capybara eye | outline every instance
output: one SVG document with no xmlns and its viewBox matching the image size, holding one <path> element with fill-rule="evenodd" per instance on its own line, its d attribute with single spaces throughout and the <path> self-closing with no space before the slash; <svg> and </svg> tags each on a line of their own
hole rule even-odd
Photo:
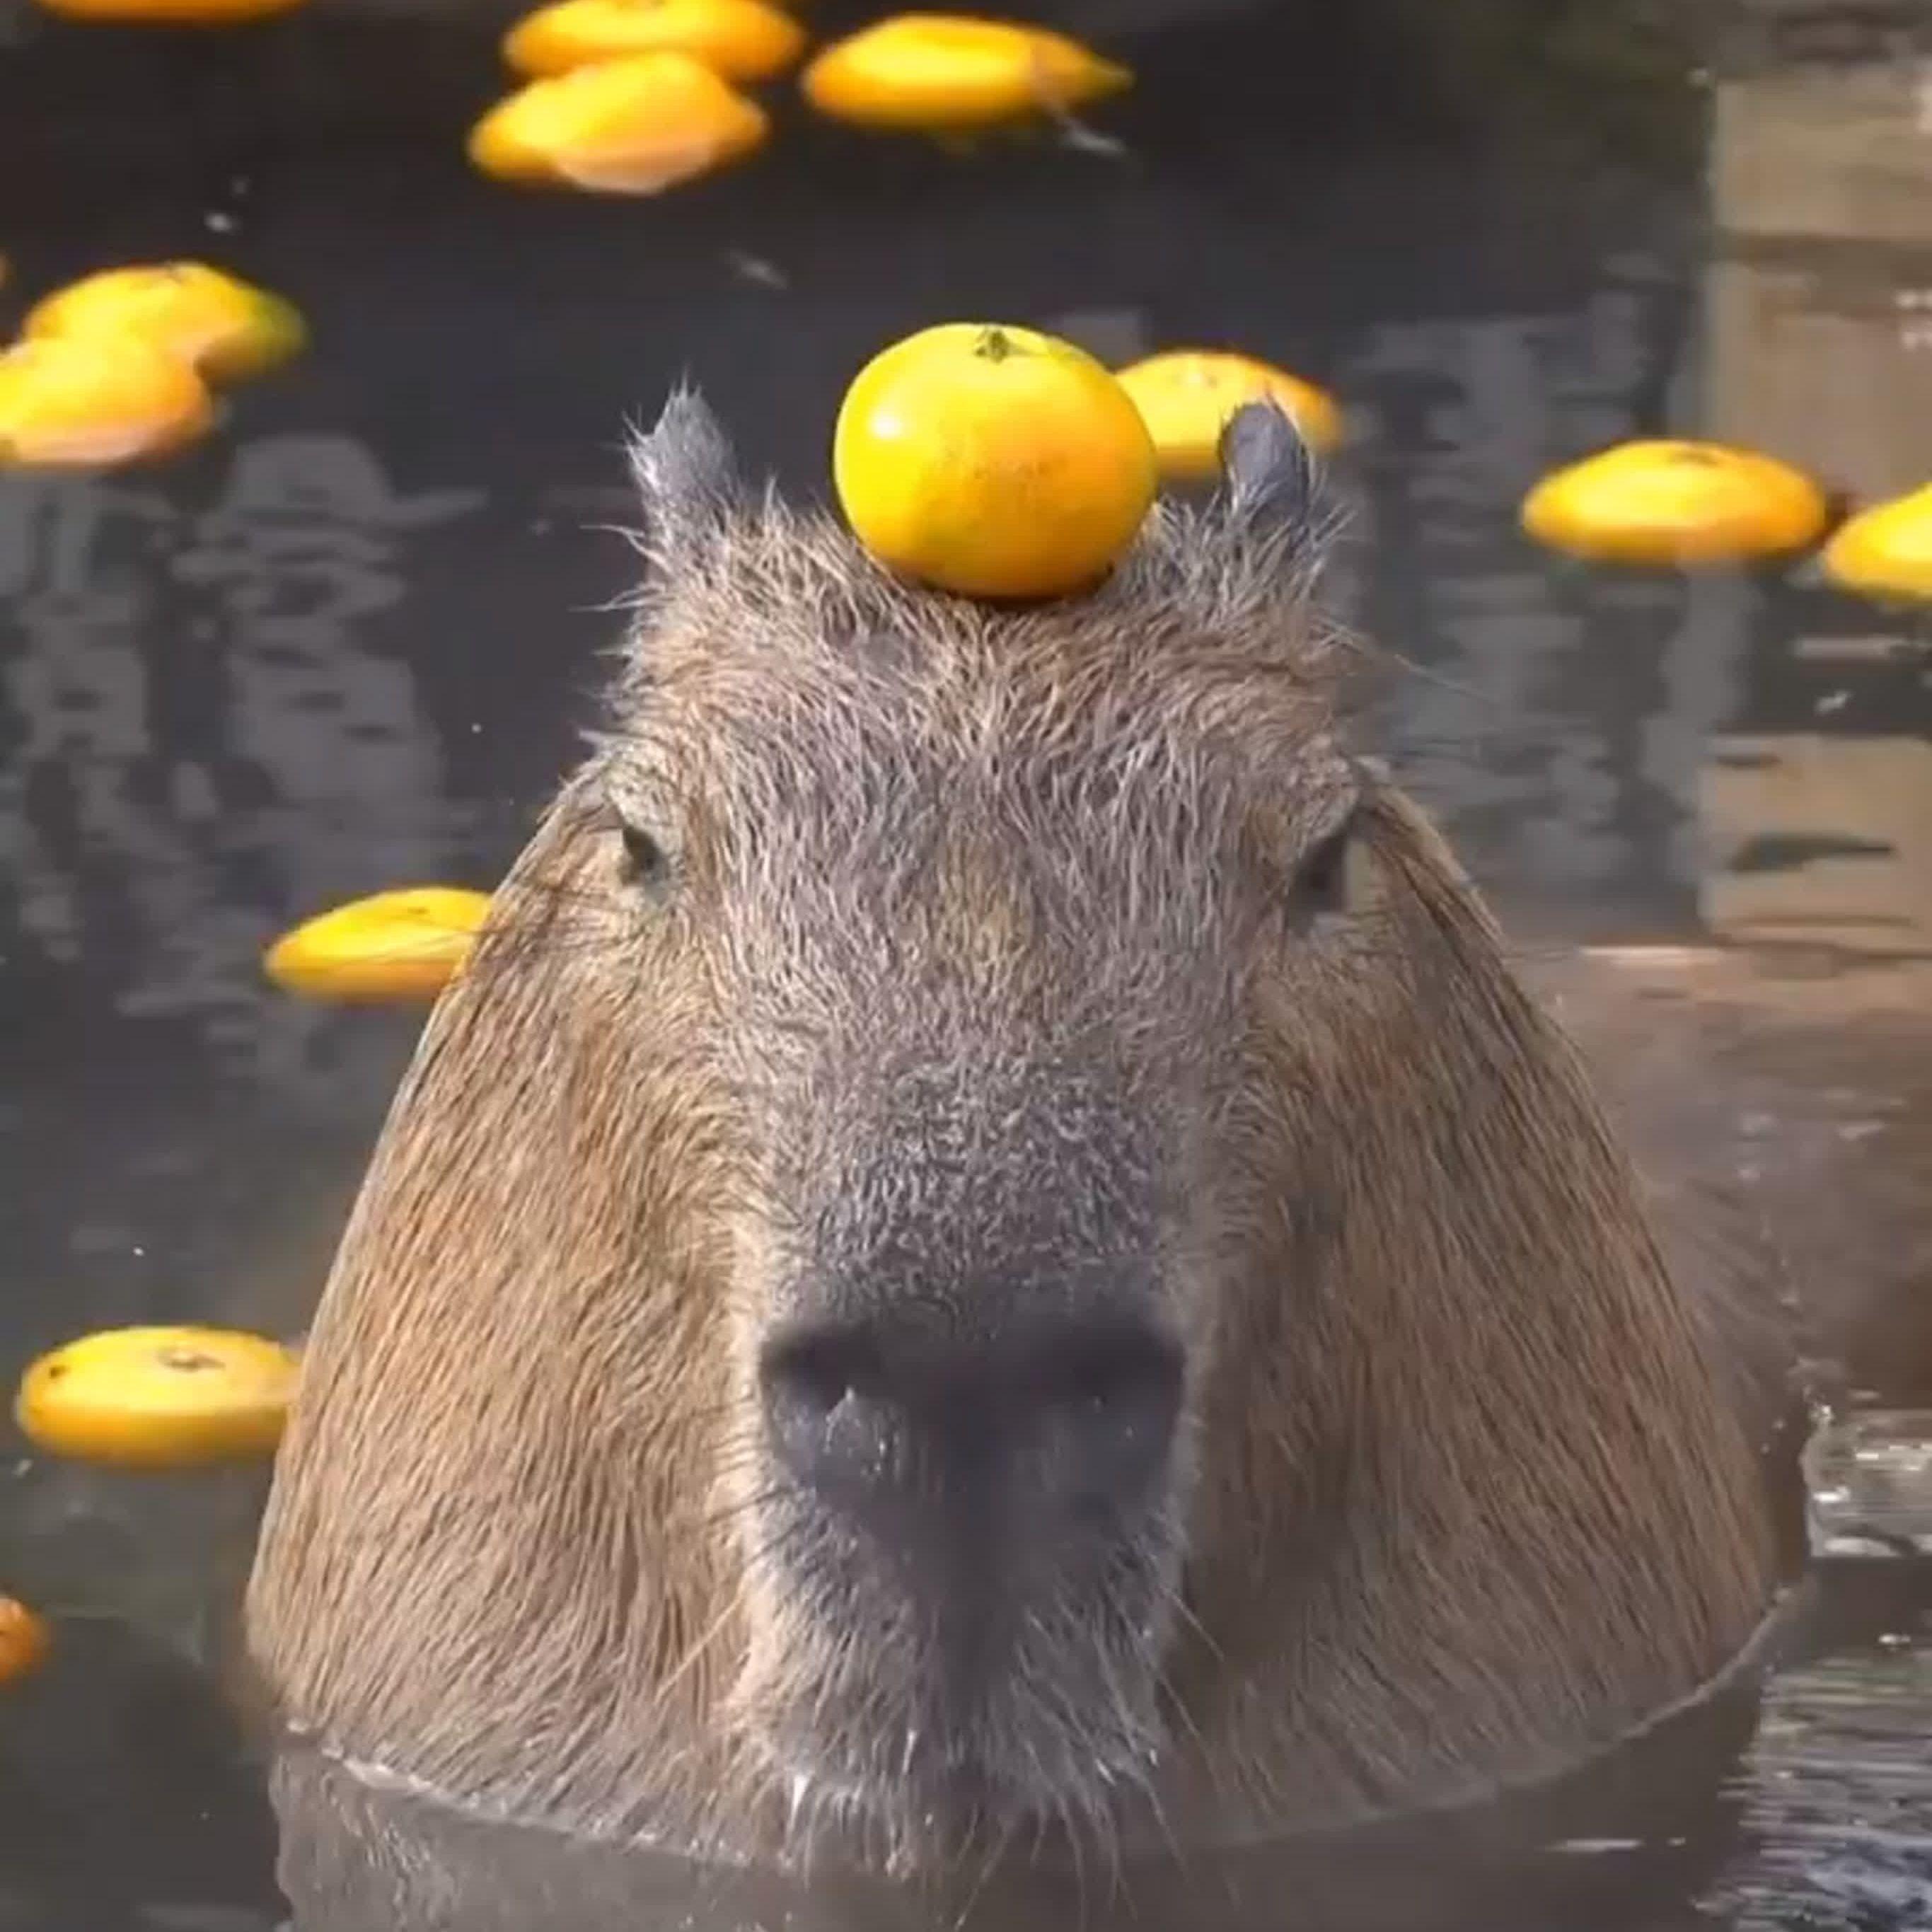
<svg viewBox="0 0 1932 1932">
<path fill-rule="evenodd" d="M 1324 836 L 1306 852 L 1296 869 L 1292 891 L 1292 910 L 1298 926 L 1348 911 L 1350 908 L 1354 877 L 1352 862 L 1355 840 L 1354 819 L 1352 813 L 1336 830 Z"/>
<path fill-rule="evenodd" d="M 622 850 L 622 872 L 626 884 L 648 887 L 661 884 L 668 872 L 668 857 L 663 847 L 647 830 L 626 820 L 619 826 Z"/>
</svg>

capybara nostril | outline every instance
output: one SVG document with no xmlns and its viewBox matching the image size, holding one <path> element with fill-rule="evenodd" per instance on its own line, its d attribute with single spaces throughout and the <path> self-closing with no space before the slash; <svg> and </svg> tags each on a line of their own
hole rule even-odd
<svg viewBox="0 0 1932 1932">
<path fill-rule="evenodd" d="M 767 1426 L 774 1454 L 794 1480 L 832 1502 L 851 1502 L 887 1483 L 903 1442 L 894 1424 L 896 1409 L 877 1333 L 866 1324 L 826 1322 L 792 1326 L 768 1340 L 760 1352 L 758 1375 Z"/>
<path fill-rule="evenodd" d="M 1065 1502 L 1082 1514 L 1129 1509 L 1144 1502 L 1166 1470 L 1181 1403 L 1184 1366 L 1179 1345 L 1150 1325 L 1126 1324 L 1086 1330 L 1072 1328 L 1049 1342 L 1032 1366 L 1030 1400 L 1042 1429 L 1046 1481 Z"/>
<path fill-rule="evenodd" d="M 1024 1491 L 1022 1519 L 1048 1528 L 1132 1510 L 1144 1504 L 1166 1470 L 1180 1403 L 1183 1365 L 1178 1346 L 1147 1323 L 1059 1316 L 949 1333 L 922 1332 L 888 1313 L 863 1322 L 829 1321 L 790 1326 L 765 1344 L 759 1370 L 770 1440 L 782 1467 L 822 1504 L 880 1536 L 944 1534 L 948 1509 L 977 1510 L 977 1499 L 1001 1489 Z M 909 1504 L 927 1513 L 916 1525 L 905 1514 Z"/>
</svg>

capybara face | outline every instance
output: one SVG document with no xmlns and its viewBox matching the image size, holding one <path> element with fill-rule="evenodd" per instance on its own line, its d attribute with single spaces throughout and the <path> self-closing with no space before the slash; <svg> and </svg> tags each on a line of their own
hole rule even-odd
<svg viewBox="0 0 1932 1932">
<path fill-rule="evenodd" d="M 1018 611 L 939 598 L 894 584 L 829 522 L 746 498 L 710 416 L 681 398 L 638 454 L 652 567 L 608 727 L 506 885 L 472 964 L 438 1010 L 390 1123 L 316 1326 L 250 1605 L 256 1653 L 296 1722 L 442 1790 L 592 1828 L 696 1828 L 737 1849 L 846 1833 L 874 1856 L 917 1862 L 986 1834 L 1216 1830 L 1362 1808 L 1576 1742 L 1696 1681 L 1756 1615 L 1765 1580 L 1748 1458 L 1564 1046 L 1514 984 L 1487 918 L 1424 821 L 1338 737 L 1348 650 L 1307 600 L 1319 539 L 1302 449 L 1278 412 L 1246 412 L 1229 436 L 1230 484 L 1211 512 L 1164 510 L 1108 585 L 1082 600 Z M 405 1648 L 332 1628 L 354 1607 L 412 1624 Z M 1576 1444 L 1549 1439 L 1582 1364 L 1597 1380 Z M 1619 1544 L 1641 1548 L 1630 1588 L 1600 1573 Z"/>
<path fill-rule="evenodd" d="M 1150 636 L 1126 592 L 1030 622 L 909 595 L 862 571 L 832 533 L 771 514 L 736 526 L 708 581 L 703 550 L 670 572 L 615 727 L 582 782 L 594 806 L 574 880 L 574 918 L 591 898 L 620 938 L 598 964 L 605 998 L 676 1010 L 688 1078 L 717 1123 L 717 1339 L 724 1358 L 716 1444 L 729 1564 L 742 1567 L 746 1648 L 734 1710 L 784 1778 L 838 1798 L 892 1790 L 910 1808 L 1026 1816 L 1144 1777 L 1161 1735 L 1156 1696 L 1190 1536 L 1204 1419 L 1228 1310 L 1256 1292 L 1243 1261 L 1281 1211 L 1270 1177 L 1307 1170 L 1292 1128 L 1243 1085 L 1283 1000 L 1318 1038 L 1339 1028 L 1375 929 L 1364 776 L 1334 740 L 1333 643 L 1304 627 L 1296 658 L 1258 676 L 1251 639 L 1228 628 Z"/>
</svg>

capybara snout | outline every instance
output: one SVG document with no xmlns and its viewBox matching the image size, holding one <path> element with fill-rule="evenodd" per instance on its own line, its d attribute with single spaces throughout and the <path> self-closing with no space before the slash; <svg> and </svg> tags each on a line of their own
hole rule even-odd
<svg viewBox="0 0 1932 1932">
<path fill-rule="evenodd" d="M 1050 1311 L 1022 1290 L 1020 1309 L 990 1331 L 934 1330 L 894 1316 L 854 1327 L 790 1328 L 768 1343 L 761 1357 L 761 1386 L 779 1489 L 762 1516 L 788 1553 L 783 1589 L 834 1618 L 838 1604 L 879 1630 L 912 1633 L 896 1666 L 871 1659 L 878 1729 L 812 1718 L 805 1706 L 777 1727 L 802 1774 L 877 1777 L 880 1745 L 898 1744 L 908 1785 L 941 1769 L 973 1775 L 976 1803 L 1051 1808 L 1053 1791 L 1022 1770 L 1026 1751 L 1057 1739 L 1024 1714 L 1025 1700 L 1084 1679 L 1060 1652 L 1083 1646 L 1094 1654 L 1089 1695 L 1103 1694 L 1100 1636 L 1118 1619 L 1123 1630 L 1162 1620 L 1178 1546 L 1170 1526 L 1184 1367 L 1180 1346 L 1143 1315 L 1108 1317 L 1094 1305 Z M 966 1292 L 1000 1300 L 1003 1283 L 968 1280 Z M 1056 1648 L 1046 1652 L 1029 1630 L 1058 1628 Z M 936 1788 L 922 1798 L 928 1809 L 945 1801 Z"/>
<path fill-rule="evenodd" d="M 1070 796 L 1053 844 L 1040 836 L 1037 766 L 976 772 L 946 735 L 926 755 L 953 765 L 910 780 L 888 810 L 923 862 L 892 868 L 820 858 L 812 904 L 782 953 L 763 938 L 758 959 L 836 958 L 836 971 L 790 970 L 730 992 L 730 1009 L 761 1005 L 778 1046 L 741 1072 L 746 1154 L 759 1176 L 740 1246 L 759 1258 L 736 1281 L 747 1400 L 728 1457 L 754 1628 L 734 1694 L 748 1739 L 801 1788 L 911 1818 L 963 1829 L 973 1816 L 1050 1815 L 1070 1792 L 1138 1774 L 1156 1723 L 1160 1658 L 1178 1600 L 1195 1467 L 1195 1401 L 1213 1355 L 1216 1304 L 1226 1290 L 1220 1228 L 1240 1208 L 1214 1168 L 1214 1121 L 1237 1076 L 1239 989 L 1232 936 L 1254 887 L 1231 840 L 1197 878 L 1138 898 L 1118 851 L 1117 809 L 1131 824 L 1159 808 L 1129 774 L 1102 800 Z M 1163 828 L 1168 852 L 1190 859 L 1187 826 Z M 933 808 L 969 796 L 973 807 L 953 818 Z M 996 693 L 1012 668 L 986 668 Z"/>
<path fill-rule="evenodd" d="M 386 1127 L 316 1318 L 250 1589 L 250 1646 L 290 1722 L 454 1798 L 587 1832 L 668 1836 L 700 1850 L 945 1865 L 971 1845 L 1209 1844 L 1436 1803 L 1566 1763 L 1706 1681 L 1755 1627 L 1772 1586 L 1766 1499 L 1700 1283 L 1669 1274 L 1638 1181 L 1568 1041 L 1516 978 L 1491 915 L 1424 814 L 1352 745 L 1348 679 L 1363 657 L 1313 598 L 1328 527 L 1287 418 L 1264 407 L 1236 418 L 1212 506 L 1161 506 L 1108 581 L 1078 598 L 996 609 L 896 582 L 831 521 L 746 490 L 710 412 L 680 396 L 637 453 L 650 568 L 604 730 L 505 882 L 470 962 L 436 1007 Z"/>
<path fill-rule="evenodd" d="M 1083 1295 L 1069 1309 L 1044 1309 L 1029 1286 L 993 1275 L 964 1279 L 962 1292 L 1000 1309 L 995 1322 L 960 1328 L 924 1322 L 908 1310 L 854 1321 L 796 1321 L 768 1337 L 759 1352 L 760 1389 L 773 1459 L 816 1504 L 878 1541 L 888 1562 L 914 1549 L 933 1528 L 986 1568 L 994 1562 L 998 1547 L 970 1548 L 970 1519 L 992 1532 L 1007 1516 L 1025 1516 L 1048 1548 L 1067 1533 L 1136 1520 L 1156 1490 L 1172 1448 L 1183 1381 L 1182 1348 L 1153 1320 L 1144 1291 L 1116 1311 Z"/>
<path fill-rule="evenodd" d="M 934 1084 L 913 1083 L 922 1107 L 895 1108 L 901 1138 L 870 1150 L 798 1276 L 775 1281 L 770 1317 L 754 1317 L 764 1429 L 752 1454 L 748 1562 L 793 1640 L 755 1658 L 741 1684 L 777 1756 L 808 1784 L 877 1792 L 887 1762 L 906 1802 L 952 1823 L 961 1804 L 1004 1812 L 1052 1809 L 1078 1729 L 1054 1700 L 1103 1714 L 1118 1738 L 1151 1725 L 1155 1658 L 1178 1581 L 1188 1466 L 1182 1435 L 1189 1336 L 1180 1310 L 1208 1284 L 1166 1278 L 1150 1168 L 1126 1130 L 1111 1131 L 1077 1103 L 1058 1113 L 1050 1075 L 987 1113 L 1006 1083 L 967 1064 L 957 1073 L 981 1098 L 942 1105 Z"/>
<path fill-rule="evenodd" d="M 801 1177 L 802 1238 L 772 1271 L 758 1348 L 770 1447 L 793 1479 L 837 1516 L 880 1540 L 885 1558 L 959 1516 L 976 1518 L 980 1567 L 996 1566 L 1004 1537 L 1025 1534 L 1042 1553 L 1082 1523 L 1136 1524 L 1166 1483 L 1184 1381 L 1186 1308 L 1194 1285 L 1173 1280 L 1173 1217 L 1188 1192 L 1177 1148 L 1136 1106 L 1132 1087 L 1049 1048 L 1012 1064 L 1018 1020 L 982 1015 L 978 1028 L 952 1023 L 944 1060 L 913 1069 L 899 1058 L 881 1106 L 837 1106 L 852 1152 L 842 1159 L 821 1141 L 817 1178 Z"/>
</svg>

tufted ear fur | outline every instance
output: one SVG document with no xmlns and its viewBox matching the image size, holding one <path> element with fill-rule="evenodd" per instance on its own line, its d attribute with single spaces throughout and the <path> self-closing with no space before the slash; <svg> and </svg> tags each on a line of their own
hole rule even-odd
<svg viewBox="0 0 1932 1932">
<path fill-rule="evenodd" d="M 1317 514 L 1317 479 L 1313 458 L 1292 417 L 1277 402 L 1268 400 L 1246 404 L 1236 411 L 1223 428 L 1219 446 L 1223 478 L 1220 506 L 1225 520 L 1244 537 L 1294 540 Z"/>
<path fill-rule="evenodd" d="M 708 539 L 716 536 L 742 496 L 742 488 L 728 437 L 715 414 L 695 389 L 681 382 L 670 394 L 654 428 L 632 441 L 628 458 L 644 513 L 644 549 L 658 571 L 668 573 L 688 562 Z"/>
<path fill-rule="evenodd" d="M 1132 595 L 1172 600 L 1198 628 L 1270 638 L 1296 653 L 1312 674 L 1318 661 L 1340 662 L 1328 646 L 1340 642 L 1340 634 L 1312 602 L 1312 592 L 1344 520 L 1322 485 L 1320 467 L 1292 417 L 1279 404 L 1270 400 L 1245 404 L 1228 418 L 1219 442 L 1221 477 L 1210 497 L 1163 501 L 1160 514 L 1149 519 L 1138 575 L 1130 580 Z"/>
</svg>

